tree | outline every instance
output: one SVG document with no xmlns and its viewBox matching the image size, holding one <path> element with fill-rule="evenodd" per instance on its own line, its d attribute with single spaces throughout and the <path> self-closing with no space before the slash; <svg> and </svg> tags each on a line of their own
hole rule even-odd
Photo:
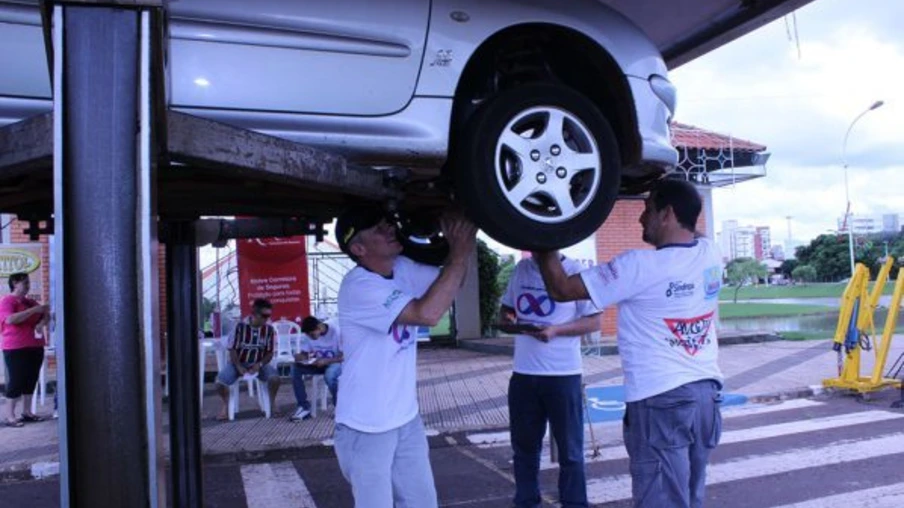
<svg viewBox="0 0 904 508">
<path fill-rule="evenodd" d="M 497 278 L 497 286 L 500 291 L 501 296 L 507 288 L 512 276 L 516 263 L 513 256 L 502 256 L 499 274 Z"/>
<path fill-rule="evenodd" d="M 730 285 L 735 286 L 734 297 L 734 302 L 737 303 L 737 298 L 740 287 L 749 281 L 755 282 L 767 276 L 768 272 L 767 267 L 755 259 L 747 258 L 738 258 L 730 262 L 727 266 L 727 277 Z"/>
<path fill-rule="evenodd" d="M 792 272 L 792 276 L 794 280 L 804 282 L 813 282 L 817 280 L 817 273 L 816 269 L 809 265 L 798 265 Z"/>
<path fill-rule="evenodd" d="M 204 296 L 201 302 L 201 315 L 203 319 L 205 319 L 216 310 L 216 302 L 213 300 Z"/>
<path fill-rule="evenodd" d="M 850 276 L 850 267 L 847 236 L 841 235 L 835 235 L 825 234 L 813 239 L 809 245 L 798 248 L 796 257 L 801 265 L 810 265 L 815 269 L 820 279 L 825 280 L 839 280 Z"/>
<path fill-rule="evenodd" d="M 482 333 L 486 334 L 494 320 L 502 290 L 498 287 L 498 279 L 500 272 L 499 257 L 483 240 L 478 240 L 477 245 L 478 257 L 479 303 Z"/>
<path fill-rule="evenodd" d="M 786 278 L 789 278 L 793 277 L 793 272 L 796 267 L 800 264 L 798 260 L 794 259 L 788 259 L 783 261 L 779 269 L 780 273 Z"/>
<path fill-rule="evenodd" d="M 808 245 L 797 248 L 796 257 L 801 265 L 808 265 L 814 268 L 821 280 L 835 281 L 850 277 L 850 255 L 847 235 L 835 235 L 825 234 L 816 238 Z M 889 255 L 896 257 L 904 256 L 904 233 L 883 233 L 867 235 L 856 235 L 854 245 L 855 262 L 862 263 L 869 267 L 872 277 L 876 276 L 881 266 L 879 259 L 885 256 L 885 248 L 887 244 Z"/>
</svg>

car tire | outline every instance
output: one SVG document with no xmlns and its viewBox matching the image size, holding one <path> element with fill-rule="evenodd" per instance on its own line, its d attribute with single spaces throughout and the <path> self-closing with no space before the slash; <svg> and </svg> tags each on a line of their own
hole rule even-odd
<svg viewBox="0 0 904 508">
<path fill-rule="evenodd" d="M 438 216 L 427 212 L 417 215 L 400 214 L 397 221 L 397 236 L 403 247 L 403 255 L 417 262 L 433 266 L 442 266 L 449 254 L 449 245 L 446 239 L 441 235 Z"/>
<path fill-rule="evenodd" d="M 591 101 L 573 89 L 557 84 L 535 83 L 504 91 L 481 105 L 464 128 L 450 162 L 456 200 L 483 231 L 502 244 L 521 250 L 551 250 L 573 245 L 594 233 L 608 216 L 617 198 L 620 181 L 620 159 L 616 137 L 607 119 Z"/>
</svg>

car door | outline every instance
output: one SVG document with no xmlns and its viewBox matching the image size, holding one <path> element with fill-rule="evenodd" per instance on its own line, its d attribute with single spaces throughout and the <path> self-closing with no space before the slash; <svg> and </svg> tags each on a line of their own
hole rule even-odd
<svg viewBox="0 0 904 508">
<path fill-rule="evenodd" d="M 36 0 L 27 4 L 22 3 L 0 2 L 0 126 L 49 110 L 51 106 L 50 98 L 51 94 L 49 71 L 38 4 Z"/>
<path fill-rule="evenodd" d="M 424 48 L 431 0 L 257 0 L 252 3 L 245 0 L 178 0 L 170 3 L 170 77 L 172 104 L 177 107 L 187 107 L 343 115 L 384 115 L 403 109 L 411 98 L 416 85 Z"/>
</svg>

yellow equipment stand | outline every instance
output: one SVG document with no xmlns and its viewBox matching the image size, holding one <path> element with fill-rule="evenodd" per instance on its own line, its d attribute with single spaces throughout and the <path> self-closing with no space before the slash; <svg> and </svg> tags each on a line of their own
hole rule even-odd
<svg viewBox="0 0 904 508">
<path fill-rule="evenodd" d="M 896 324 L 904 291 L 904 268 L 899 269 L 894 292 L 882 336 L 872 349 L 876 351 L 876 360 L 870 377 L 862 377 L 860 373 L 862 352 L 870 337 L 875 337 L 874 313 L 894 262 L 894 258 L 887 258 L 877 278 L 872 293 L 868 294 L 869 272 L 867 266 L 857 263 L 855 273 L 844 292 L 833 347 L 839 353 L 839 377 L 822 380 L 826 388 L 838 388 L 864 393 L 874 392 L 887 387 L 901 387 L 901 381 L 882 377 Z M 850 326 L 856 308 L 857 313 L 856 326 L 856 340 L 852 340 Z M 842 347 L 846 352 L 842 360 Z"/>
</svg>

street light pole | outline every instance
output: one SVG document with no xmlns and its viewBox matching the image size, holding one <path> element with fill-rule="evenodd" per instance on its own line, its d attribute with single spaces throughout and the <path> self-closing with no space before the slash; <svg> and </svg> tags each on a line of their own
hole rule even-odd
<svg viewBox="0 0 904 508">
<path fill-rule="evenodd" d="M 885 102 L 880 100 L 873 103 L 870 107 L 859 114 L 850 124 L 845 135 L 842 150 L 842 159 L 844 171 L 846 202 L 847 203 L 846 212 L 844 223 L 845 223 L 848 235 L 851 276 L 853 277 L 855 269 L 855 263 L 853 241 L 853 226 L 851 218 L 851 205 L 849 193 L 848 174 L 848 166 L 846 154 L 847 144 L 849 136 L 855 124 L 866 114 L 882 106 Z"/>
</svg>

